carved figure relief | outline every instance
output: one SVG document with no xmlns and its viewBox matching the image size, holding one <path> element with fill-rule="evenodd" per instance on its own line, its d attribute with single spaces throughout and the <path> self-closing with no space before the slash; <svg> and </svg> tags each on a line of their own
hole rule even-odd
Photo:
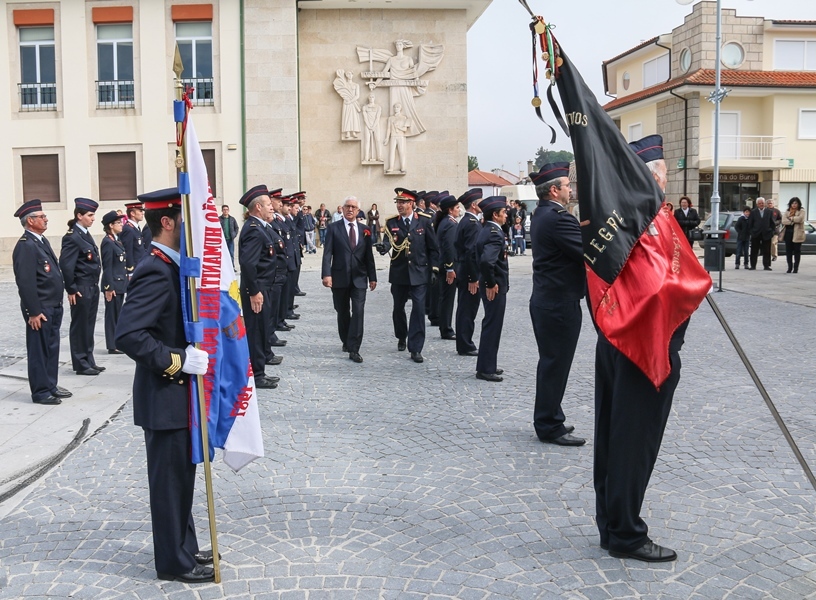
<svg viewBox="0 0 816 600">
<path fill-rule="evenodd" d="M 385 49 L 357 46 L 357 54 L 359 63 L 368 63 L 368 71 L 363 71 L 360 75 L 370 90 L 368 103 L 361 107 L 359 103 L 359 85 L 353 81 L 353 72 L 338 69 L 333 84 L 334 88 L 343 100 L 341 120 L 341 141 L 361 141 L 361 164 L 383 164 L 385 175 L 402 175 L 406 173 L 407 157 L 407 138 L 422 134 L 426 129 L 418 112 L 415 99 L 426 94 L 429 82 L 421 77 L 437 68 L 444 55 L 444 46 L 436 44 L 420 44 L 415 58 L 404 51 L 413 48 L 411 40 L 399 39 L 394 42 L 395 53 Z M 383 110 L 376 100 L 374 92 L 379 87 L 388 88 L 388 100 L 385 117 L 386 136 L 382 142 L 380 122 L 383 118 Z M 383 163 L 382 146 L 388 146 L 388 161 Z"/>
</svg>

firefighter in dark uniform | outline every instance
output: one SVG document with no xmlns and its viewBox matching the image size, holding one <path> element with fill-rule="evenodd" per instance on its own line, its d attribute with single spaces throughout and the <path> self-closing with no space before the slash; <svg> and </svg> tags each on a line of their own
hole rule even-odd
<svg viewBox="0 0 816 600">
<path fill-rule="evenodd" d="M 189 409 L 190 377 L 207 373 L 208 353 L 188 344 L 185 337 L 180 297 L 179 254 L 181 227 L 181 201 L 177 187 L 139 196 L 145 204 L 147 225 L 156 231 L 152 251 L 137 266 L 129 283 L 128 296 L 116 328 L 116 346 L 136 362 L 133 386 L 134 423 L 144 429 L 153 536 L 155 568 L 159 579 L 197 583 L 214 581 L 213 569 L 204 565 L 212 562 L 212 552 L 199 552 L 192 514 L 196 469 L 190 455 Z"/>
<path fill-rule="evenodd" d="M 432 285 L 430 273 L 429 275 L 428 286 L 426 294 L 425 307 L 425 311 L 431 326 L 438 326 L 438 321 L 439 283 L 436 277 Z M 427 191 L 422 197 L 424 208 L 417 208 L 416 211 L 418 215 L 428 218 L 433 224 L 436 211 L 431 209 L 431 204 L 441 193 L 437 191 Z M 447 191 L 442 193 L 447 195 Z M 417 202 L 421 199 L 418 197 Z"/>
<path fill-rule="evenodd" d="M 570 435 L 574 428 L 565 426 L 565 416 L 561 406 L 581 328 L 582 312 L 580 301 L 585 295 L 586 281 L 580 226 L 577 219 L 565 208 L 570 199 L 569 162 L 546 164 L 538 172 L 529 175 L 535 185 L 539 201 L 531 220 L 531 241 L 533 257 L 533 289 L 529 307 L 539 357 L 536 378 L 536 392 L 534 414 L 534 427 L 539 440 L 564 446 L 579 446 L 585 444 L 585 439 Z"/>
<path fill-rule="evenodd" d="M 283 296 L 288 276 L 288 262 L 286 250 L 285 236 L 282 223 L 278 220 L 276 215 L 280 213 L 282 192 L 281 188 L 270 190 L 270 198 L 272 205 L 272 214 L 265 231 L 271 238 L 276 248 L 276 269 L 275 276 L 270 293 L 270 317 L 268 351 L 266 365 L 276 365 L 282 363 L 283 357 L 275 354 L 272 348 L 285 346 L 287 342 L 278 338 L 277 331 L 279 323 L 280 304 L 283 300 Z"/>
<path fill-rule="evenodd" d="M 272 241 L 265 231 L 272 209 L 268 189 L 264 184 L 249 189 L 239 201 L 247 210 L 248 216 L 242 228 L 239 238 L 239 262 L 241 270 L 241 283 L 240 287 L 241 301 L 256 389 L 272 389 L 277 387 L 277 378 L 267 377 L 265 373 L 265 366 L 269 349 L 269 327 L 271 323 L 271 305 L 270 294 L 275 277 L 276 255 L 280 250 Z"/>
<path fill-rule="evenodd" d="M 21 302 L 21 308 L 26 327 L 26 341 L 29 385 L 34 403 L 52 405 L 61 403 L 61 399 L 71 397 L 71 392 L 57 385 L 59 360 L 60 330 L 63 314 L 63 295 L 64 283 L 58 261 L 49 242 L 43 235 L 49 223 L 38 198 L 22 204 L 13 215 L 20 220 L 25 230 L 15 246 L 12 257 L 14 274 Z"/>
<path fill-rule="evenodd" d="M 497 357 L 506 307 L 506 297 L 509 287 L 509 266 L 507 258 L 506 237 L 502 229 L 507 217 L 507 204 L 505 196 L 493 196 L 482 200 L 479 204 L 485 219 L 477 240 L 476 247 L 481 275 L 480 294 L 484 308 L 480 341 L 476 369 L 476 377 L 486 381 L 501 382 L 503 370 L 497 367 Z"/>
<path fill-rule="evenodd" d="M 458 296 L 455 320 L 457 354 L 467 356 L 478 356 L 478 350 L 473 341 L 475 321 L 480 303 L 479 288 L 480 272 L 476 250 L 476 242 L 482 225 L 476 216 L 482 212 L 477 202 L 482 199 L 482 189 L 473 188 L 460 196 L 458 200 L 465 207 L 465 212 L 458 224 L 454 243 L 456 254 L 456 280 L 458 291 Z"/>
<path fill-rule="evenodd" d="M 392 318 L 399 351 L 406 350 L 406 342 L 413 361 L 419 363 L 423 362 L 422 351 L 425 339 L 425 300 L 429 279 L 433 280 L 438 269 L 438 248 L 431 220 L 414 212 L 416 193 L 404 188 L 395 188 L 398 214 L 386 220 L 383 243 L 376 247 L 381 254 L 391 253 L 389 279 L 394 304 Z M 412 304 L 410 323 L 406 320 L 405 305 L 410 297 Z"/>
<path fill-rule="evenodd" d="M 440 276 L 438 280 L 439 291 L 438 314 L 438 322 L 441 338 L 445 340 L 456 340 L 456 334 L 452 326 L 453 312 L 456 294 L 456 253 L 454 245 L 458 226 L 457 221 L 459 214 L 459 201 L 449 194 L 439 199 L 440 210 L 434 216 L 435 228 L 440 256 Z"/>
<path fill-rule="evenodd" d="M 70 307 L 71 319 L 69 334 L 72 367 L 76 374 L 94 376 L 106 369 L 97 365 L 93 355 L 94 345 L 94 333 L 99 301 L 99 283 L 101 271 L 101 260 L 98 248 L 88 228 L 94 223 L 98 202 L 85 198 L 75 198 L 74 218 L 67 223 L 69 228 L 62 240 L 62 248 L 59 262 L 62 273 Z"/>
<path fill-rule="evenodd" d="M 120 240 L 125 250 L 126 266 L 126 270 L 129 277 L 132 274 L 139 261 L 147 254 L 142 235 L 142 232 L 136 224 L 144 221 L 144 209 L 141 202 L 125 203 L 127 220 L 124 224 L 120 236 Z M 149 229 L 145 225 L 144 229 Z"/>
<path fill-rule="evenodd" d="M 296 268 L 296 264 L 292 246 L 292 234 L 287 221 L 289 197 L 281 194 L 278 198 L 279 203 L 273 217 L 273 219 L 270 223 L 278 234 L 284 240 L 285 248 L 285 253 L 287 261 L 287 272 L 286 279 L 282 287 L 280 299 L 278 307 L 276 331 L 281 332 L 288 332 L 296 327 L 285 321 L 289 310 L 289 300 L 291 292 L 291 287 L 294 285 L 292 273 Z"/>
<path fill-rule="evenodd" d="M 298 297 L 307 295 L 299 288 L 299 283 L 302 261 L 303 249 L 306 245 L 306 225 L 305 216 L 302 211 L 306 200 L 306 191 L 300 191 L 291 195 L 294 201 L 298 206 L 298 212 L 295 218 L 295 223 L 298 234 L 299 251 L 298 254 L 298 268 L 295 288 L 293 295 L 293 303 L 289 306 L 290 310 L 294 311 L 294 297 Z"/>
<path fill-rule="evenodd" d="M 122 216 L 115 211 L 110 211 L 103 216 L 102 221 L 106 235 L 103 239 L 100 246 L 102 263 L 102 290 L 105 300 L 105 337 L 108 354 L 123 354 L 115 346 L 115 330 L 121 310 L 127 286 L 127 279 L 125 250 L 119 237 L 123 227 Z"/>
<path fill-rule="evenodd" d="M 294 313 L 294 299 L 299 287 L 299 278 L 302 259 L 302 249 L 298 227 L 298 215 L 292 214 L 299 209 L 296 195 L 282 196 L 282 208 L 289 234 L 287 241 L 287 257 L 289 261 L 288 294 L 289 294 L 284 319 L 296 320 L 300 318 L 300 314 Z"/>
<path fill-rule="evenodd" d="M 676 560 L 676 551 L 653 542 L 648 535 L 648 527 L 640 514 L 646 490 L 659 450 L 671 408 L 674 393 L 679 382 L 681 363 L 679 353 L 689 321 L 685 320 L 673 334 L 669 346 L 671 373 L 658 390 L 637 366 L 611 344 L 599 331 L 596 348 L 595 381 L 595 450 L 593 476 L 596 495 L 596 519 L 602 548 L 608 549 L 611 556 L 650 562 L 664 562 Z M 666 170 L 661 136 L 653 135 L 629 144 L 635 152 L 646 164 L 662 191 L 666 185 Z M 649 335 L 645 325 L 642 335 Z"/>
</svg>

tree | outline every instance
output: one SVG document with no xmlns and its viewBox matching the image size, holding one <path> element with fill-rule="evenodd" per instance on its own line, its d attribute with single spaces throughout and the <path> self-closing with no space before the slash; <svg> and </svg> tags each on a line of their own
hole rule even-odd
<svg viewBox="0 0 816 600">
<path fill-rule="evenodd" d="M 478 158 L 475 156 L 468 155 L 468 172 L 479 168 L 478 162 Z"/>
<path fill-rule="evenodd" d="M 546 150 L 541 146 L 536 153 L 535 166 L 536 170 L 540 170 L 543 165 L 558 162 L 570 162 L 574 160 L 574 155 L 568 151 L 558 151 Z"/>
</svg>

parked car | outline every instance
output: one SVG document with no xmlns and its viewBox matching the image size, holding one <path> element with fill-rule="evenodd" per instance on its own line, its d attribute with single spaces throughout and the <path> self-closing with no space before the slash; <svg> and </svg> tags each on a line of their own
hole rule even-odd
<svg viewBox="0 0 816 600">
<path fill-rule="evenodd" d="M 725 239 L 725 253 L 726 257 L 732 256 L 736 251 L 737 237 L 737 233 L 735 229 L 735 224 L 737 220 L 743 213 L 735 210 L 734 212 L 720 212 L 719 217 L 719 230 L 726 230 Z M 806 238 L 802 245 L 801 254 L 816 254 L 816 227 L 813 222 L 805 222 L 805 228 Z M 780 240 L 777 247 L 780 256 L 785 255 L 785 246 L 784 241 Z M 702 226 L 704 231 L 709 231 L 711 224 L 711 218 L 710 216 Z M 699 247 L 704 248 L 704 242 L 699 242 Z"/>
</svg>

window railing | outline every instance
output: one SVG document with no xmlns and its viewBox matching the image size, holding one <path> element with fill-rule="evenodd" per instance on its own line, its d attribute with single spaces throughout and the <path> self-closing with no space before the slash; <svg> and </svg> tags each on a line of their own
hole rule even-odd
<svg viewBox="0 0 816 600">
<path fill-rule="evenodd" d="M 20 99 L 20 108 L 21 112 L 40 111 L 55 111 L 57 108 L 57 92 L 55 83 L 19 83 L 18 87 Z"/>
<path fill-rule="evenodd" d="M 135 92 L 134 81 L 128 81 L 121 80 L 117 81 L 96 81 L 96 86 L 97 108 L 103 109 L 120 108 L 130 108 L 134 107 L 135 99 Z"/>
<path fill-rule="evenodd" d="M 185 88 L 193 88 L 189 96 L 194 105 L 208 105 L 210 106 L 214 104 L 214 90 L 213 77 L 208 78 L 183 78 L 181 81 Z"/>
<path fill-rule="evenodd" d="M 785 137 L 761 136 L 746 136 L 720 135 L 719 140 L 719 155 L 720 159 L 757 160 L 770 160 L 785 158 Z M 713 159 L 713 137 L 700 139 L 700 159 Z"/>
</svg>

